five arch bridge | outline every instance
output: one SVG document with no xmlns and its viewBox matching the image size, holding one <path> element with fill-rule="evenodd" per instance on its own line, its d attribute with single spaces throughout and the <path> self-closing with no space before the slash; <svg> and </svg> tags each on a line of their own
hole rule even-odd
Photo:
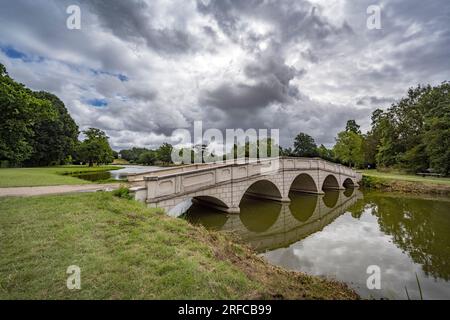
<svg viewBox="0 0 450 320">
<path fill-rule="evenodd" d="M 229 213 L 240 213 L 239 205 L 244 196 L 267 199 L 283 202 L 290 202 L 288 195 L 290 191 L 297 191 L 318 194 L 323 194 L 323 190 L 330 189 L 342 190 L 348 187 L 358 187 L 358 183 L 361 179 L 361 175 L 350 168 L 317 158 L 299 158 L 281 157 L 258 160 L 234 161 L 230 163 L 217 163 L 197 164 L 170 168 L 147 173 L 134 174 L 128 175 L 128 180 L 131 184 L 136 200 L 144 201 L 151 207 L 157 207 L 165 209 L 170 215 L 177 215 L 183 213 L 191 204 L 190 200 Z"/>
</svg>

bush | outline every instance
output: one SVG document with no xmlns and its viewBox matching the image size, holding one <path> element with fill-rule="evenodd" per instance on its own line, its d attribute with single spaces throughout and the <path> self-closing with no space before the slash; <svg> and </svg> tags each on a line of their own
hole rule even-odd
<svg viewBox="0 0 450 320">
<path fill-rule="evenodd" d="M 113 191 L 113 195 L 117 197 L 122 198 L 129 200 L 132 200 L 133 198 L 134 197 L 130 194 L 130 190 L 126 187 L 121 186 L 120 188 Z"/>
</svg>

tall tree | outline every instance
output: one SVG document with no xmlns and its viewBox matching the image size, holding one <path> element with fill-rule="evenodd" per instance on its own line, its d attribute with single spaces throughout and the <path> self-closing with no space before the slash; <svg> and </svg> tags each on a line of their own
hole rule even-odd
<svg viewBox="0 0 450 320">
<path fill-rule="evenodd" d="M 299 133 L 295 138 L 294 145 L 294 149 L 293 151 L 296 156 L 303 157 L 314 157 L 318 155 L 317 148 L 317 146 L 313 138 L 309 135 L 305 133 Z"/>
<path fill-rule="evenodd" d="M 113 151 L 109 145 L 108 138 L 105 133 L 101 130 L 96 128 L 90 128 L 83 132 L 86 138 L 80 145 L 78 151 L 80 159 L 84 162 L 89 163 L 89 166 L 93 166 L 94 162 L 96 164 L 110 163 L 114 160 Z"/>
<path fill-rule="evenodd" d="M 172 159 L 171 158 L 173 147 L 171 144 L 167 143 L 163 143 L 157 150 L 158 160 L 164 163 L 168 164 L 172 163 Z"/>
<path fill-rule="evenodd" d="M 317 148 L 318 156 L 321 158 L 326 160 L 331 161 L 334 159 L 334 155 L 333 150 L 331 150 L 327 148 L 322 144 Z"/>
<path fill-rule="evenodd" d="M 68 156 L 72 154 L 78 141 L 78 127 L 68 112 L 63 102 L 56 96 L 47 92 L 42 91 L 33 93 L 36 98 L 50 102 L 56 116 L 52 118 L 45 117 L 36 121 L 34 128 L 35 135 L 33 141 L 33 152 L 30 158 L 25 163 L 29 165 L 38 165 L 43 166 L 53 164 L 61 164 Z"/>
<path fill-rule="evenodd" d="M 0 160 L 6 161 L 11 165 L 20 165 L 32 156 L 34 149 L 34 138 L 38 134 L 35 130 L 38 123 L 44 121 L 54 121 L 57 115 L 49 101 L 40 99 L 34 96 L 32 91 L 28 89 L 23 85 L 14 81 L 8 74 L 4 66 L 0 64 Z"/>
<path fill-rule="evenodd" d="M 362 166 L 364 160 L 363 147 L 363 138 L 361 134 L 358 134 L 352 131 L 343 131 L 338 134 L 335 145 L 333 149 L 336 158 L 337 158 L 344 163 L 349 165 L 350 167 L 357 166 L 359 167 Z"/>
<path fill-rule="evenodd" d="M 379 121 L 380 139 L 377 156 L 377 164 L 383 166 L 397 166 L 412 171 L 423 171 L 429 168 L 448 175 L 448 169 L 445 164 L 448 158 L 447 151 L 450 147 L 448 135 L 450 112 L 450 86 L 447 81 L 438 86 L 419 86 L 408 90 L 407 96 L 391 106 L 387 111 L 382 114 Z"/>
<path fill-rule="evenodd" d="M 356 122 L 355 120 L 348 120 L 346 124 L 346 128 L 345 131 L 349 132 L 353 132 L 357 134 L 361 134 L 360 127 Z"/>
<path fill-rule="evenodd" d="M 151 150 L 147 151 L 146 151 L 140 154 L 138 161 L 138 163 L 146 165 L 154 165 L 157 160 L 157 155 L 155 151 Z"/>
</svg>

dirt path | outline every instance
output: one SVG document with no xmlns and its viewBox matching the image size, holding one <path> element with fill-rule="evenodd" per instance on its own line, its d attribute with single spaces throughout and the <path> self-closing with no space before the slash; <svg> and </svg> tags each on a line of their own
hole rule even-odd
<svg viewBox="0 0 450 320">
<path fill-rule="evenodd" d="M 118 183 L 113 183 L 111 184 L 98 184 L 76 185 L 67 185 L 49 186 L 27 187 L 16 187 L 0 188 L 0 197 L 11 196 L 31 196 L 53 194 L 57 194 L 79 192 L 91 192 L 103 190 L 104 191 L 108 191 L 119 188 L 120 184 Z"/>
</svg>

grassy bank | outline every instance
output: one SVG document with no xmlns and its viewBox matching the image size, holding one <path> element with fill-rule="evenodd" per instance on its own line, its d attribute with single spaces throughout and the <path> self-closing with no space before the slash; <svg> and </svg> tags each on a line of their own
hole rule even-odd
<svg viewBox="0 0 450 320">
<path fill-rule="evenodd" d="M 191 225 L 183 220 L 168 217 L 137 202 L 118 198 L 109 193 L 100 193 L 0 199 L 0 299 L 91 299 L 236 299 L 257 298 L 318 299 L 357 298 L 356 294 L 340 283 L 298 273 L 289 272 L 270 266 L 246 247 L 233 242 L 229 235 L 213 232 Z M 66 286 L 67 275 L 66 270 L 69 265 L 78 265 L 81 270 L 81 290 L 69 291 Z"/>
<path fill-rule="evenodd" d="M 103 171 L 121 169 L 117 166 L 98 166 L 92 167 L 71 165 L 73 166 L 37 167 L 39 168 L 0 168 L 0 187 L 17 187 L 38 186 L 61 185 L 68 185 L 87 184 L 92 182 L 72 177 L 69 174 L 88 172 Z"/>
<path fill-rule="evenodd" d="M 422 194 L 431 194 L 450 195 L 450 178 L 421 177 L 421 176 L 398 173 L 391 173 L 379 172 L 375 170 L 362 170 L 363 175 L 362 186 L 366 188 L 383 190 L 384 191 L 393 191 Z"/>
</svg>

